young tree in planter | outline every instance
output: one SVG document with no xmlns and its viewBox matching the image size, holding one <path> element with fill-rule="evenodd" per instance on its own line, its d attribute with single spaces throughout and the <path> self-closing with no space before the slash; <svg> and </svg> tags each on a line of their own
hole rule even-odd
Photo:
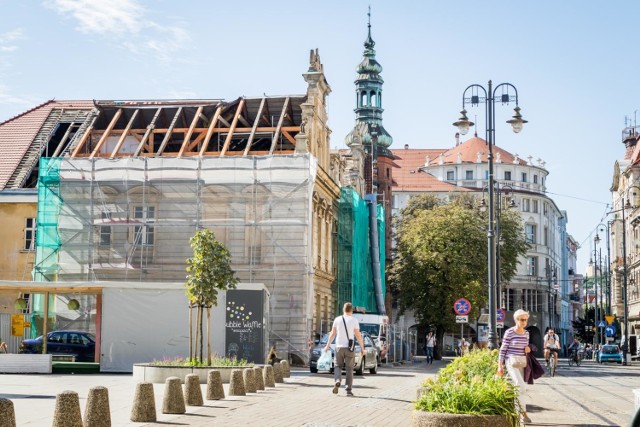
<svg viewBox="0 0 640 427">
<path fill-rule="evenodd" d="M 187 260 L 187 281 L 185 285 L 187 289 L 186 293 L 190 303 L 189 308 L 190 325 L 189 330 L 190 339 L 189 358 L 193 362 L 192 321 L 192 308 L 197 307 L 196 320 L 196 358 L 203 362 L 203 308 L 207 310 L 207 365 L 211 364 L 210 329 L 209 330 L 211 306 L 217 306 L 218 290 L 226 290 L 235 288 L 239 280 L 235 277 L 235 273 L 231 268 L 231 256 L 229 250 L 221 243 L 216 240 L 213 232 L 207 229 L 197 231 L 190 241 L 190 245 L 193 250 L 193 257 Z"/>
</svg>

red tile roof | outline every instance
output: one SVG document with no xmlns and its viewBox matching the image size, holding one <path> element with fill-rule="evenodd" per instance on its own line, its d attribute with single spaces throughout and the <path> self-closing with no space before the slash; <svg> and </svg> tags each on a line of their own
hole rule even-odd
<svg viewBox="0 0 640 427">
<path fill-rule="evenodd" d="M 0 123 L 0 189 L 4 188 L 7 182 L 18 166 L 51 111 L 55 108 L 93 108 L 93 101 L 58 101 L 50 100 L 19 115 Z"/>
<path fill-rule="evenodd" d="M 418 168 L 425 165 L 425 160 L 428 155 L 433 160 L 446 151 L 446 149 L 406 149 L 399 149 L 391 150 L 395 158 L 395 163 L 400 167 L 393 170 L 393 181 L 394 179 L 393 191 L 439 192 L 460 191 L 466 191 L 466 189 L 439 180 L 432 175 L 418 170 Z"/>
<path fill-rule="evenodd" d="M 461 143 L 455 147 L 444 152 L 444 164 L 453 164 L 458 163 L 458 156 L 462 163 L 478 163 L 478 153 L 482 153 L 480 156 L 480 161 L 485 163 L 489 161 L 487 160 L 488 150 L 488 145 L 485 139 L 477 137 L 473 137 Z M 494 162 L 513 163 L 515 156 L 494 144 L 493 148 Z M 518 159 L 518 164 L 526 164 L 526 160 Z M 431 161 L 438 161 L 432 156 Z"/>
</svg>

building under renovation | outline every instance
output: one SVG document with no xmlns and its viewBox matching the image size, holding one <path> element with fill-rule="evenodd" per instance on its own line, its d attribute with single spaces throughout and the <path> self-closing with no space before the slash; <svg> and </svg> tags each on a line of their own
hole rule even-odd
<svg viewBox="0 0 640 427">
<path fill-rule="evenodd" d="M 363 182 L 362 152 L 353 151 L 345 155 L 330 153 L 325 98 L 330 92 L 317 51 L 311 51 L 309 70 L 302 75 L 309 86 L 305 95 L 248 98 L 242 97 L 229 102 L 222 100 L 98 101 L 71 114 L 53 109 L 42 124 L 48 137 L 32 141 L 22 165 L 13 173 L 26 188 L 29 182 L 38 184 L 37 232 L 33 278 L 54 288 L 65 283 L 136 282 L 181 282 L 186 279 L 185 260 L 193 254 L 188 242 L 198 229 L 207 228 L 231 251 L 233 268 L 241 282 L 265 285 L 269 295 L 269 340 L 282 356 L 289 353 L 293 362 L 307 360 L 311 338 L 330 329 L 330 322 L 346 300 L 376 312 L 376 301 L 384 301 L 384 278 L 376 289 L 372 284 L 373 273 L 384 276 L 385 210 L 376 203 L 370 209 L 353 182 Z M 98 297 L 85 301 L 83 309 L 90 316 L 100 316 Z M 42 318 L 42 302 L 35 302 L 24 310 Z M 42 330 L 37 323 L 32 323 L 33 334 Z M 371 245 L 371 225 L 377 241 Z M 91 320 L 89 329 L 99 330 Z"/>
</svg>

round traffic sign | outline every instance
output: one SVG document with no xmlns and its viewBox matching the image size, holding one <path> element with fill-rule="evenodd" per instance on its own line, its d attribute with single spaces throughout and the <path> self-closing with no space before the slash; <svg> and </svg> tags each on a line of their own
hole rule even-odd
<svg viewBox="0 0 640 427">
<path fill-rule="evenodd" d="M 605 327 L 605 333 L 607 337 L 611 337 L 615 335 L 616 331 L 616 327 L 613 325 L 607 325 L 609 326 Z"/>
<path fill-rule="evenodd" d="M 454 310 L 456 314 L 461 315 L 468 315 L 471 310 L 471 305 L 469 301 L 464 298 L 460 298 L 455 301 L 454 306 Z"/>
<path fill-rule="evenodd" d="M 499 322 L 503 322 L 505 318 L 506 315 L 504 310 L 500 308 L 498 308 L 497 311 L 497 321 Z"/>
</svg>

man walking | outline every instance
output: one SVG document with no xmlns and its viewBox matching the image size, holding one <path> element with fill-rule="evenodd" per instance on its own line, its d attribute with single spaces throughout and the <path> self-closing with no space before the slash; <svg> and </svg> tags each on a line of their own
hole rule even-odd
<svg viewBox="0 0 640 427">
<path fill-rule="evenodd" d="M 358 320 L 353 317 L 353 304 L 346 302 L 343 307 L 343 315 L 337 317 L 334 320 L 331 332 L 326 345 L 324 351 L 329 351 L 333 339 L 336 338 L 335 352 L 336 356 L 336 361 L 334 369 L 334 382 L 333 393 L 337 394 L 341 384 L 341 370 L 343 365 L 345 365 L 346 375 L 346 396 L 352 396 L 353 373 L 355 358 L 355 351 L 349 348 L 350 341 L 353 343 L 356 337 L 362 351 L 364 351 L 364 346 L 359 326 Z"/>
<path fill-rule="evenodd" d="M 435 342 L 435 337 L 432 331 L 429 331 L 429 332 L 426 337 L 426 353 L 427 361 L 428 365 L 433 363 L 433 358 Z"/>
</svg>

